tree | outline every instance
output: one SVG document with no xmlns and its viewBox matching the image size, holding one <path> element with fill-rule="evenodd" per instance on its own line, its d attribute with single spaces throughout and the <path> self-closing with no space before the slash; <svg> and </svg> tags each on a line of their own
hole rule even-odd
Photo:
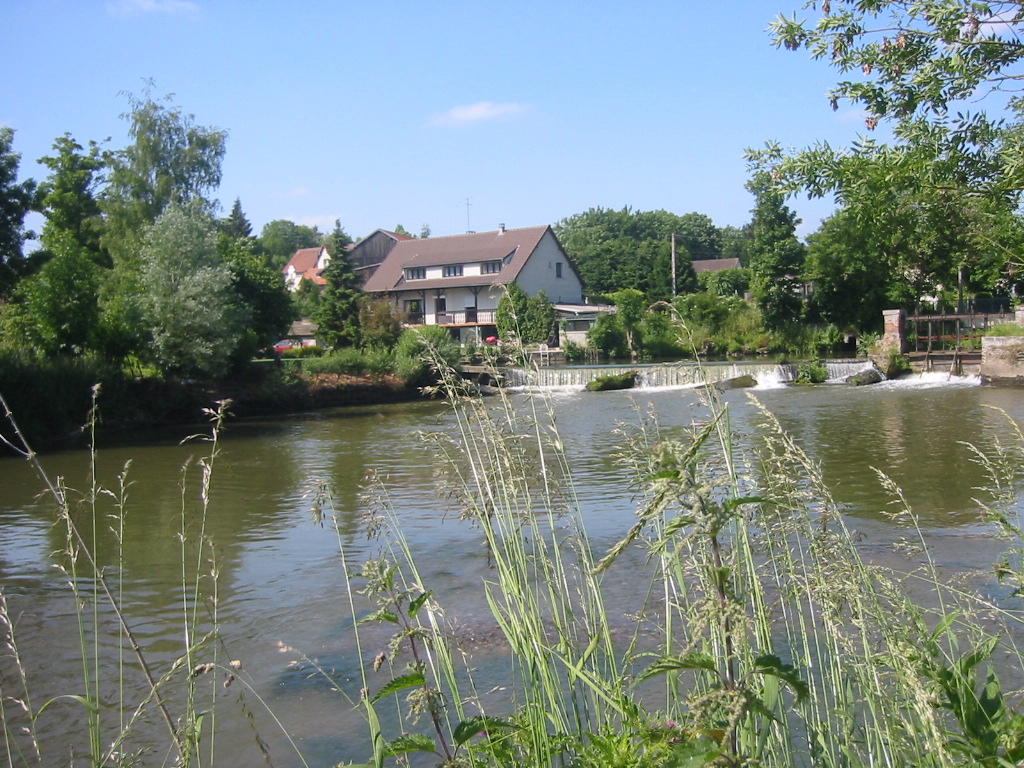
<svg viewBox="0 0 1024 768">
<path fill-rule="evenodd" d="M 319 325 L 317 338 L 327 346 L 334 349 L 359 345 L 361 341 L 360 320 L 360 303 L 364 294 L 361 288 L 361 280 L 342 251 L 334 255 L 321 275 L 327 281 L 312 319 Z"/>
<path fill-rule="evenodd" d="M 615 319 L 625 334 L 626 342 L 633 360 L 638 358 L 641 344 L 639 336 L 639 325 L 649 305 L 647 298 L 640 291 L 630 288 L 626 288 L 606 295 L 608 299 L 613 302 L 616 307 Z"/>
<path fill-rule="evenodd" d="M 32 236 L 24 227 L 25 217 L 35 204 L 37 192 L 33 180 L 18 181 L 20 154 L 12 151 L 14 130 L 5 126 L 0 126 L 0 299 L 7 297 L 18 280 L 26 270 L 26 261 L 22 251 L 24 242 Z"/>
<path fill-rule="evenodd" d="M 495 315 L 495 321 L 499 337 L 504 340 L 518 340 L 526 343 L 524 335 L 529 299 L 528 293 L 517 283 L 513 282 L 506 285 L 503 294 L 499 300 Z"/>
<path fill-rule="evenodd" d="M 248 330 L 252 335 L 255 349 L 269 345 L 285 334 L 296 315 L 295 307 L 281 272 L 270 269 L 256 253 L 251 239 L 232 238 L 222 232 L 218 237 L 218 249 L 220 260 L 230 269 L 232 289 L 248 320 Z"/>
<path fill-rule="evenodd" d="M 708 217 L 695 213 L 679 216 L 665 211 L 635 212 L 627 207 L 619 211 L 597 208 L 563 219 L 553 227 L 567 254 L 580 271 L 586 293 L 593 295 L 602 294 L 624 288 L 633 288 L 644 293 L 652 300 L 666 300 L 672 296 L 671 239 L 675 235 L 678 290 L 685 291 L 695 287 L 688 266 L 693 259 L 717 258 L 720 254 L 719 232 Z"/>
<path fill-rule="evenodd" d="M 242 338 L 248 319 L 233 289 L 233 272 L 221 262 L 217 248 L 216 225 L 200 199 L 194 199 L 185 206 L 172 201 L 154 224 L 145 230 L 141 255 L 140 283 L 144 292 L 140 299 L 143 322 L 151 340 L 146 353 L 166 375 L 219 377 L 226 373 Z"/>
<path fill-rule="evenodd" d="M 789 192 L 802 190 L 813 196 L 834 195 L 838 203 L 865 221 L 880 222 L 893 231 L 900 221 L 939 220 L 945 211 L 974 209 L 1000 219 L 1018 204 L 1024 184 L 1024 126 L 1021 121 L 1022 101 L 1014 94 L 1024 53 L 1019 33 L 1024 20 L 1018 2 L 973 2 L 969 0 L 840 0 L 807 5 L 817 11 L 811 20 L 781 17 L 771 27 L 776 45 L 792 50 L 806 49 L 814 58 L 828 61 L 841 73 L 857 73 L 855 78 L 842 79 L 828 96 L 834 110 L 843 99 L 866 111 L 866 129 L 873 130 L 883 121 L 891 126 L 894 140 L 891 144 L 863 138 L 844 150 L 821 143 L 800 151 L 784 151 L 777 143 L 747 154 L 754 168 L 771 172 L 776 183 Z M 979 252 L 982 241 L 976 240 L 966 250 Z M 977 207 L 967 203 L 967 197 L 985 201 Z M 1006 259 L 1007 270 L 1022 264 Z M 961 246 L 952 243 L 945 250 L 958 250 Z"/>
<path fill-rule="evenodd" d="M 391 348 L 396 344 L 402 333 L 401 317 L 397 314 L 395 308 L 391 302 L 383 298 L 376 298 L 364 293 L 360 301 L 359 310 L 359 320 L 362 344 L 367 347 Z"/>
<path fill-rule="evenodd" d="M 751 280 L 749 268 L 734 268 L 715 271 L 706 271 L 698 274 L 698 282 L 700 290 L 720 296 L 742 296 L 749 288 Z"/>
<path fill-rule="evenodd" d="M 405 237 L 412 238 L 416 237 L 412 233 L 407 230 L 400 224 L 396 224 L 395 228 L 393 230 L 394 233 Z"/>
<path fill-rule="evenodd" d="M 65 236 L 70 236 L 87 257 L 99 266 L 112 267 L 110 255 L 101 242 L 105 224 L 99 199 L 105 179 L 108 158 L 94 141 L 90 141 L 88 151 L 68 133 L 54 141 L 55 155 L 40 158 L 39 162 L 50 169 L 50 175 L 39 187 L 40 209 L 46 218 L 40 238 L 45 249 L 52 252 L 57 249 L 56 241 L 62 241 L 61 250 L 67 251 Z"/>
<path fill-rule="evenodd" d="M 174 104 L 170 95 L 156 102 L 150 95 L 152 85 L 150 81 L 141 96 L 128 93 L 129 110 L 121 116 L 129 122 L 129 135 L 133 143 L 110 154 L 110 172 L 105 205 L 108 221 L 106 243 L 115 257 L 130 261 L 136 257 L 139 244 L 139 233 L 153 223 L 172 202 L 184 207 L 195 202 L 208 213 L 213 211 L 213 202 L 206 197 L 219 186 L 227 134 L 223 130 L 196 125 L 194 115 L 184 113 Z"/>
<path fill-rule="evenodd" d="M 22 279 L 14 291 L 12 301 L 3 308 L 4 334 L 9 343 L 16 339 L 19 346 L 27 345 L 39 354 L 48 357 L 81 355 L 92 347 L 99 320 L 99 268 L 84 247 L 75 239 L 70 231 L 50 232 L 49 244 L 52 256 L 36 272 Z"/>
<path fill-rule="evenodd" d="M 529 297 L 526 304 L 523 342 L 528 343 L 547 343 L 555 331 L 556 312 L 545 291 L 541 290 L 536 294 Z"/>
<path fill-rule="evenodd" d="M 340 225 L 340 220 L 336 219 L 334 225 L 333 229 L 326 239 L 326 243 L 329 253 L 335 256 L 342 256 L 353 242 L 352 238 L 348 234 Z"/>
<path fill-rule="evenodd" d="M 268 266 L 282 270 L 289 258 L 299 249 L 319 246 L 322 240 L 322 235 L 316 228 L 298 224 L 285 218 L 266 223 L 261 231 L 258 241 L 258 250 L 265 256 Z"/>
<path fill-rule="evenodd" d="M 775 188 L 768 174 L 760 171 L 748 182 L 747 187 L 755 196 L 756 200 L 751 226 L 752 236 L 748 251 L 751 271 L 751 289 L 768 329 L 778 330 L 798 320 L 802 311 L 801 284 L 805 247 L 795 237 L 795 229 L 799 221 L 794 212 L 785 205 L 783 194 Z"/>
<path fill-rule="evenodd" d="M 252 237 L 252 226 L 242 210 L 240 199 L 236 198 L 233 204 L 231 211 L 227 217 L 221 220 L 221 232 L 229 237 L 236 239 L 247 239 Z"/>
</svg>

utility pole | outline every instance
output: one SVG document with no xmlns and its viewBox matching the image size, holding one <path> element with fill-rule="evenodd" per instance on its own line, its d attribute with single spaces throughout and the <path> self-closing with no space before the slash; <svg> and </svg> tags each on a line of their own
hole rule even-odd
<svg viewBox="0 0 1024 768">
<path fill-rule="evenodd" d="M 674 231 L 671 235 L 671 262 L 672 284 L 672 295 L 674 298 L 677 294 L 676 275 L 676 242 Z"/>
</svg>

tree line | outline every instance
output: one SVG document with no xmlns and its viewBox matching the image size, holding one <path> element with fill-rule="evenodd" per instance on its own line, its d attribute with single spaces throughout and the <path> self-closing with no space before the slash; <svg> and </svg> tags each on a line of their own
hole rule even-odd
<svg viewBox="0 0 1024 768">
<path fill-rule="evenodd" d="M 590 299 L 613 301 L 624 311 L 617 333 L 635 342 L 639 325 L 628 320 L 634 303 L 648 313 L 660 305 L 717 317 L 736 297 L 749 296 L 763 332 L 795 335 L 810 323 L 851 335 L 876 331 L 885 307 L 916 309 L 938 300 L 962 309 L 972 297 L 1016 297 L 1021 289 L 1023 229 L 1019 211 L 1024 179 L 1023 101 L 1013 92 L 1024 50 L 1016 35 L 1024 17 L 1017 4 L 940 0 L 810 3 L 808 19 L 780 16 L 771 28 L 775 45 L 827 61 L 843 75 L 828 98 L 834 109 L 845 100 L 864 111 L 867 133 L 888 124 L 893 139 L 862 138 L 846 149 L 820 144 L 798 150 L 771 143 L 747 150 L 753 207 L 744 227 L 718 227 L 704 214 L 590 208 L 553 226 Z M 255 237 L 238 200 L 222 218 L 215 199 L 226 145 L 225 131 L 199 124 L 168 98 L 155 98 L 149 90 L 127 97 L 128 146 L 116 151 L 66 135 L 55 140 L 52 154 L 40 160 L 50 173 L 43 182 L 20 181 L 12 129 L 0 128 L 0 343 L 45 356 L 96 355 L 150 366 L 167 376 L 223 376 L 281 334 L 298 315 L 315 317 L 329 346 L 393 343 L 399 318 L 367 302 L 346 259 L 333 258 L 324 292 L 308 285 L 291 297 L 282 286 L 281 266 L 296 249 L 326 244 L 336 258 L 352 240 L 338 223 L 329 234 L 285 220 L 272 221 Z M 838 210 L 802 243 L 796 236 L 797 218 L 786 202 L 795 194 L 834 198 Z M 718 258 L 738 258 L 740 269 L 695 274 L 692 264 Z M 37 238 L 24 227 L 25 214 L 40 211 L 45 221 Z M 25 254 L 30 239 L 39 246 Z"/>
</svg>

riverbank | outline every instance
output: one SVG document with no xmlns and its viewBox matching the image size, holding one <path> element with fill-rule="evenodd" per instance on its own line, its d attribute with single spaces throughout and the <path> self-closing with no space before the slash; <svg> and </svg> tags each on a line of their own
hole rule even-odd
<svg viewBox="0 0 1024 768">
<path fill-rule="evenodd" d="M 0 390 L 11 413 L 34 451 L 43 451 L 84 446 L 88 441 L 93 388 L 97 388 L 95 430 L 102 435 L 165 426 L 202 424 L 206 410 L 216 408 L 219 402 L 231 400 L 230 413 L 235 417 L 289 414 L 329 407 L 402 402 L 422 398 L 421 390 L 390 374 L 369 374 L 357 375 L 325 373 L 302 376 L 288 375 L 275 368 L 255 365 L 233 381 L 208 382 L 125 376 L 111 371 L 97 381 L 80 373 L 33 377 L 23 371 L 0 382 Z M 0 434 L 16 443 L 9 423 L 0 426 Z"/>
</svg>

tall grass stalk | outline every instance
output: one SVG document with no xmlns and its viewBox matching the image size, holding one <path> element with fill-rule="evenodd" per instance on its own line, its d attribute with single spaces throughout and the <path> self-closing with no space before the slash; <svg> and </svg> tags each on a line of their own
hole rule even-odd
<svg viewBox="0 0 1024 768">
<path fill-rule="evenodd" d="M 387 741 L 374 719 L 374 765 L 416 748 L 437 753 L 445 766 L 795 766 L 901 766 L 1008 765 L 1024 756 L 1024 719 L 1009 703 L 994 672 L 983 672 L 998 647 L 1019 674 L 1021 658 L 1004 626 L 1018 617 L 945 576 L 927 552 L 927 541 L 906 498 L 884 475 L 878 477 L 893 499 L 892 521 L 909 532 L 904 549 L 913 563 L 902 573 L 866 562 L 817 466 L 753 397 L 761 422 L 753 434 L 738 435 L 731 424 L 730 407 L 708 389 L 703 414 L 684 438 L 664 434 L 653 416 L 620 427 L 621 461 L 637 493 L 637 522 L 603 557 L 595 556 L 552 404 L 542 396 L 474 398 L 454 373 L 437 364 L 451 407 L 450 429 L 427 436 L 443 457 L 444 478 L 465 518 L 485 539 L 492 567 L 482 586 L 491 614 L 508 645 L 515 674 L 512 697 L 500 710 L 483 709 L 471 675 L 456 666 L 458 643 L 415 566 L 415 557 L 381 490 L 387 564 L 389 620 L 431 652 L 415 683 L 435 690 L 432 730 Z M 645 567 L 648 581 L 637 585 L 637 609 L 625 627 L 608 602 L 605 585 L 623 567 L 631 580 Z M 1019 464 L 979 451 L 1002 495 L 993 505 L 1012 505 L 1019 487 Z M 377 702 L 393 694 L 399 717 L 408 720 L 418 698 L 400 699 L 401 673 L 371 697 Z M 473 716 L 495 723 L 493 735 L 460 741 Z M 1007 565 L 1004 573 L 1019 576 L 1021 568 Z"/>
<path fill-rule="evenodd" d="M 200 469 L 198 510 L 189 496 L 191 459 L 182 469 L 180 545 L 181 551 L 181 653 L 170 660 L 156 657 L 139 639 L 126 608 L 133 599 L 125 580 L 124 540 L 129 508 L 128 464 L 119 475 L 117 487 L 110 491 L 99 484 L 95 448 L 90 452 L 89 488 L 80 496 L 65 485 L 63 478 L 50 478 L 0 394 L 0 403 L 15 438 L 0 438 L 32 464 L 55 503 L 58 524 L 64 528 L 65 545 L 57 555 L 73 601 L 81 668 L 80 689 L 37 703 L 30 694 L 24 658 L 16 642 L 16 623 L 10 615 L 5 594 L 0 591 L 0 612 L 6 668 L 15 670 L 16 677 L 4 680 L 0 710 L 8 767 L 50 765 L 59 753 L 73 765 L 87 764 L 96 768 L 145 764 L 192 766 L 215 765 L 219 755 L 216 747 L 218 692 L 234 683 L 243 715 L 253 722 L 246 694 L 266 704 L 241 676 L 240 661 L 223 661 L 223 639 L 220 634 L 216 558 L 206 532 L 213 475 L 227 403 L 208 413 L 213 422 L 208 439 L 211 449 L 194 464 Z M 98 561 L 100 533 L 108 526 L 118 547 L 110 564 Z M 40 742 L 36 726 L 55 717 L 66 723 L 57 736 L 48 725 L 50 743 Z M 75 714 L 58 711 L 74 705 L 84 709 L 84 732 L 72 726 Z M 97 387 L 88 426 L 92 431 L 97 419 Z M 269 763 L 267 747 L 256 731 L 255 744 Z M 154 714 L 165 730 L 163 739 L 153 730 Z M 83 744 L 88 754 L 78 752 Z"/>
</svg>

